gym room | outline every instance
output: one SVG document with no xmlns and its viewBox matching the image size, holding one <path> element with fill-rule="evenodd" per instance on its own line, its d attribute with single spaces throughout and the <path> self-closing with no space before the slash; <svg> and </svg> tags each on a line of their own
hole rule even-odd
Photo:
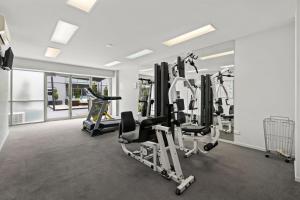
<svg viewBox="0 0 300 200">
<path fill-rule="evenodd" d="M 53 0 L 49 1 L 33 0 L 2 0 L 0 7 L 0 200 L 120 200 L 172 200 L 176 199 L 193 200 L 293 200 L 300 199 L 300 0 L 151 0 Z"/>
</svg>

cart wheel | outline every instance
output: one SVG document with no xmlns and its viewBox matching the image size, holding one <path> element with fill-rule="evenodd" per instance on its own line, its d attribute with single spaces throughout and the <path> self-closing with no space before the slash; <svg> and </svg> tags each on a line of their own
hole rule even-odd
<svg viewBox="0 0 300 200">
<path fill-rule="evenodd" d="M 178 196 L 181 195 L 181 191 L 177 188 L 175 192 L 177 196 L 178 194 Z"/>
<path fill-rule="evenodd" d="M 286 164 L 287 163 L 290 163 L 290 160 L 289 159 L 285 159 Z"/>
<path fill-rule="evenodd" d="M 265 157 L 267 158 L 271 157 L 267 154 L 265 154 Z"/>
</svg>

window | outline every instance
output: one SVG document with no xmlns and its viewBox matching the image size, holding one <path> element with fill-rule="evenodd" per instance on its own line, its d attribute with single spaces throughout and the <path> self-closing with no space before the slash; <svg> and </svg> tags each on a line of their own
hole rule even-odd
<svg viewBox="0 0 300 200">
<path fill-rule="evenodd" d="M 19 124 L 27 123 L 38 122 L 44 121 L 44 73 L 40 72 L 36 72 L 19 70 L 13 70 L 12 91 L 11 99 L 12 107 L 12 114 L 10 117 L 12 125 Z"/>
</svg>

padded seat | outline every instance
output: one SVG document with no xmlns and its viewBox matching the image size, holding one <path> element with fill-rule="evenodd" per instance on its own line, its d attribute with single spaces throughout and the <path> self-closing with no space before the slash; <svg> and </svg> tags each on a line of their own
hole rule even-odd
<svg viewBox="0 0 300 200">
<path fill-rule="evenodd" d="M 120 137 L 125 140 L 129 143 L 131 143 L 137 141 L 139 138 L 139 131 L 138 129 L 136 130 L 124 133 L 122 133 L 122 135 Z"/>
<path fill-rule="evenodd" d="M 119 142 L 122 143 L 139 143 L 149 141 L 156 141 L 156 135 L 155 130 L 152 129 L 153 126 L 159 124 L 165 123 L 167 121 L 165 117 L 161 117 L 145 119 L 146 120 L 141 121 L 139 126 L 137 128 L 136 123 L 136 122 L 131 111 L 127 111 L 129 112 L 122 112 L 121 115 L 121 122 L 119 128 L 119 138 L 120 138 Z"/>
<path fill-rule="evenodd" d="M 195 133 L 193 134 L 197 135 L 199 134 L 203 136 L 209 134 L 210 132 L 210 128 L 205 126 L 187 125 L 189 126 L 185 126 L 181 127 L 181 129 L 183 133 L 183 134 L 188 135 L 190 135 L 190 133 Z"/>
<path fill-rule="evenodd" d="M 234 115 L 221 115 L 222 118 L 230 120 L 234 119 Z"/>
<path fill-rule="evenodd" d="M 187 132 L 200 133 L 204 130 L 203 129 L 207 128 L 204 126 L 198 126 L 194 125 L 190 125 L 188 126 L 184 126 L 180 129 L 185 132 Z"/>
</svg>

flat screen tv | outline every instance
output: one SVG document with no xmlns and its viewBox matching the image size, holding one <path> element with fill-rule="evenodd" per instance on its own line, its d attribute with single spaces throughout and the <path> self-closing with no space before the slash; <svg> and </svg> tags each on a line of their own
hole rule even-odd
<svg viewBox="0 0 300 200">
<path fill-rule="evenodd" d="M 7 70 L 11 70 L 13 65 L 14 54 L 13 53 L 11 47 L 9 47 L 5 52 L 5 54 L 3 58 L 2 57 L 1 68 Z"/>
</svg>

